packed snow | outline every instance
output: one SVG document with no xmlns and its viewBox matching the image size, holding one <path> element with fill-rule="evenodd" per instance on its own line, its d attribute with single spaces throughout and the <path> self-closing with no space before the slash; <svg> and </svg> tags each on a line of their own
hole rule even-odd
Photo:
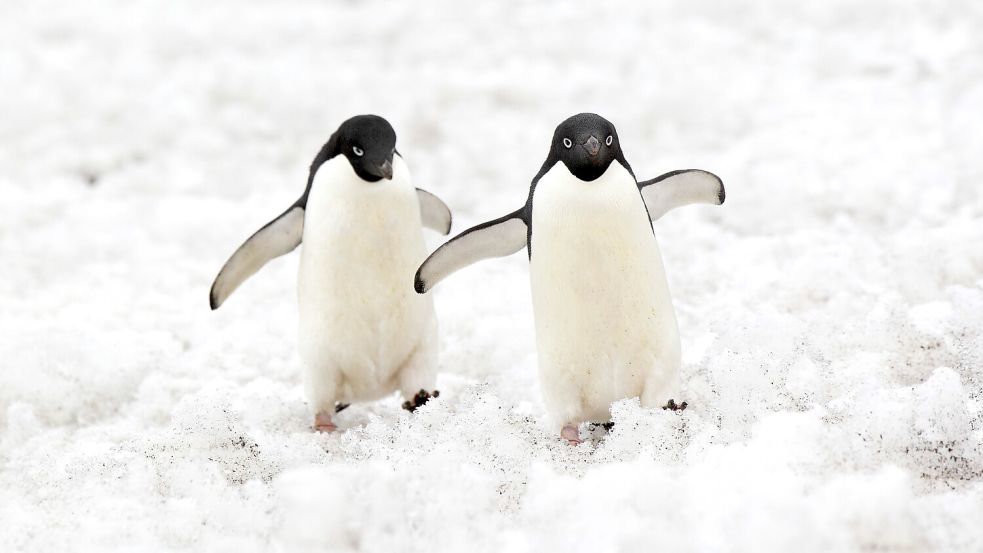
<svg viewBox="0 0 983 553">
<path fill-rule="evenodd" d="M 798 551 L 982 551 L 983 532 L 983 4 L 972 0 L 889 2 L 473 2 L 286 1 L 6 0 L 0 6 L 0 515 L 0 551 Z M 455 232 L 521 205 L 558 121 L 581 110 L 598 112 L 616 124 L 628 159 L 640 179 L 690 166 L 714 171 L 727 185 L 726 205 L 681 207 L 656 223 L 681 328 L 685 412 L 642 409 L 635 398 L 614 404 L 612 432 L 584 427 L 587 442 L 572 448 L 548 425 L 539 393 L 527 261 L 522 254 L 481 263 L 453 275 L 434 290 L 441 329 L 440 397 L 410 415 L 395 396 L 344 410 L 332 435 L 311 432 L 297 352 L 296 253 L 272 262 L 213 313 L 206 298 L 212 277 L 242 240 L 300 196 L 311 159 L 336 125 L 355 113 L 377 113 L 391 120 L 417 184 L 441 196 L 455 212 Z"/>
</svg>

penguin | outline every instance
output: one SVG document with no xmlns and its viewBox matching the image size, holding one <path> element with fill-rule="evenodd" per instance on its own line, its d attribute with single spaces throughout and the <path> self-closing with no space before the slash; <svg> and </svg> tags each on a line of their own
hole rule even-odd
<svg viewBox="0 0 983 553">
<path fill-rule="evenodd" d="M 436 381 L 437 353 L 437 328 L 432 297 L 415 294 L 409 280 L 427 252 L 422 228 L 426 227 L 447 236 L 453 217 L 445 203 L 433 194 L 413 186 L 408 167 L 396 148 L 396 133 L 387 120 L 375 115 L 358 115 L 343 122 L 313 159 L 304 193 L 288 209 L 254 233 L 231 256 L 216 277 L 210 291 L 210 307 L 217 310 L 238 287 L 271 259 L 291 252 L 303 242 L 298 273 L 299 349 L 305 367 L 304 384 L 317 432 L 335 431 L 332 414 L 352 402 L 375 400 L 399 390 L 408 401 L 403 406 L 411 410 L 429 398 Z"/>
<path fill-rule="evenodd" d="M 438 248 L 420 267 L 415 276 L 415 290 L 423 295 L 452 272 L 483 259 L 510 255 L 525 247 L 528 253 L 541 389 L 546 410 L 562 437 L 572 444 L 580 443 L 579 423 L 610 421 L 610 404 L 623 398 L 639 397 L 643 406 L 676 408 L 680 379 L 680 341 L 666 274 L 652 222 L 673 208 L 691 203 L 722 204 L 726 196 L 721 178 L 704 170 L 677 170 L 639 183 L 626 160 L 614 125 L 599 115 L 581 112 L 557 125 L 547 158 L 532 181 L 525 205 L 516 211 L 468 229 Z"/>
</svg>

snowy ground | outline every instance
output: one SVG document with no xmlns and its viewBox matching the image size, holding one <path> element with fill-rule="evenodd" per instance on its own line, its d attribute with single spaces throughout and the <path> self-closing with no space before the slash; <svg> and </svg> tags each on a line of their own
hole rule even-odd
<svg viewBox="0 0 983 553">
<path fill-rule="evenodd" d="M 673 551 L 981 551 L 983 547 L 983 12 L 980 2 L 563 2 L 257 2 L 4 0 L 0 7 L 0 485 L 0 551 Z M 311 434 L 296 351 L 295 254 L 273 262 L 213 314 L 205 298 L 215 272 L 242 239 L 297 198 L 313 155 L 339 122 L 354 113 L 375 112 L 390 118 L 418 184 L 440 194 L 456 212 L 456 231 L 519 206 L 558 121 L 587 109 L 616 123 L 629 160 L 642 178 L 685 166 L 709 169 L 724 177 L 729 195 L 725 206 L 681 208 L 657 224 L 684 341 L 685 413 L 643 410 L 631 399 L 614 405 L 615 431 L 574 449 L 556 439 L 539 400 L 526 259 L 521 255 L 468 268 L 436 288 L 442 333 L 441 398 L 409 417 L 394 398 L 344 411 L 336 435 Z"/>
</svg>

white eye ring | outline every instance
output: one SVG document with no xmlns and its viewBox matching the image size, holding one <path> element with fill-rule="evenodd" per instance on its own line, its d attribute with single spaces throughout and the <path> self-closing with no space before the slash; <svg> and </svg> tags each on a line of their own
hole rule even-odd
<svg viewBox="0 0 983 553">
<path fill-rule="evenodd" d="M 610 135 L 606 138 L 605 142 L 607 146 L 611 146 L 613 142 L 613 137 L 614 136 Z"/>
<path fill-rule="evenodd" d="M 358 147 L 357 146 L 353 146 L 352 150 L 355 155 L 359 157 L 363 157 L 364 151 Z"/>
<path fill-rule="evenodd" d="M 569 149 L 572 145 L 572 141 L 568 138 L 563 138 L 563 145 L 567 148 Z"/>
</svg>

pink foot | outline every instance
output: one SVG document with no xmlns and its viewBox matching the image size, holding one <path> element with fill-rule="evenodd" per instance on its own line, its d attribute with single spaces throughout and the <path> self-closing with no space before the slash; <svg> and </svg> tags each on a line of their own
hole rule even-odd
<svg viewBox="0 0 983 553">
<path fill-rule="evenodd" d="M 338 427 L 332 422 L 331 414 L 322 412 L 317 414 L 314 419 L 313 429 L 318 432 L 334 432 Z"/>
<path fill-rule="evenodd" d="M 572 445 L 577 445 L 583 442 L 582 441 L 579 436 L 579 431 L 577 426 L 567 424 L 569 425 L 565 425 L 561 431 L 561 437 L 566 440 Z"/>
</svg>

